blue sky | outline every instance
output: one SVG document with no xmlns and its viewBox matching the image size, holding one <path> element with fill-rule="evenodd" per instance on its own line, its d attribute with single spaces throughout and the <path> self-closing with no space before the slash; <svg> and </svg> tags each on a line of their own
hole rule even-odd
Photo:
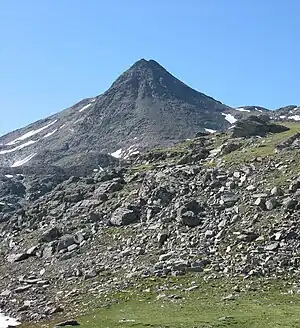
<svg viewBox="0 0 300 328">
<path fill-rule="evenodd" d="M 155 59 L 173 74 L 194 88 L 232 106 L 251 104 L 274 108 L 289 104 L 300 104 L 299 80 L 300 72 L 300 19 L 300 0 L 145 0 L 25 0 L 0 0 L 0 132 L 2 134 L 64 109 L 83 98 L 97 95 L 105 91 L 120 74 L 140 58 Z"/>
</svg>

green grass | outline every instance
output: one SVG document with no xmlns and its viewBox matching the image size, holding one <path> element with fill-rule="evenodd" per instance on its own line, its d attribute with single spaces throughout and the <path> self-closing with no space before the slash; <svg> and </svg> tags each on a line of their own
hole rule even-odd
<svg viewBox="0 0 300 328">
<path fill-rule="evenodd" d="M 179 154 L 188 152 L 191 146 L 194 142 L 194 140 L 185 140 L 185 141 L 178 143 L 170 147 L 162 148 L 155 148 L 150 152 L 156 153 L 160 153 L 164 154 L 165 153 L 179 153 Z"/>
<path fill-rule="evenodd" d="M 251 161 L 258 157 L 265 157 L 273 155 L 277 144 L 286 140 L 290 137 L 296 133 L 300 131 L 300 123 L 289 122 L 281 123 L 289 128 L 291 130 L 280 133 L 270 135 L 256 142 L 255 141 L 255 146 L 246 146 L 247 141 L 245 141 L 245 147 L 239 150 L 233 152 L 223 157 L 225 162 L 235 164 L 246 163 Z"/>
<path fill-rule="evenodd" d="M 155 169 L 155 165 L 151 164 L 140 164 L 142 165 L 137 165 L 133 167 L 132 167 L 131 171 L 134 173 L 139 172 L 145 172 Z"/>
<path fill-rule="evenodd" d="M 222 280 L 206 282 L 201 278 L 176 279 L 167 283 L 161 280 L 144 282 L 131 290 L 121 292 L 112 296 L 116 302 L 109 306 L 103 307 L 105 297 L 99 296 L 100 302 L 97 309 L 97 300 L 88 302 L 90 307 L 90 314 L 76 318 L 82 328 L 121 328 L 164 327 L 177 328 L 181 327 L 190 328 L 195 327 L 199 328 L 218 327 L 257 328 L 266 327 L 275 328 L 300 327 L 300 295 L 285 294 L 291 287 L 282 282 L 275 281 L 271 282 L 256 281 L 251 283 L 243 281 L 242 285 L 250 285 L 256 288 L 247 288 L 239 292 L 233 292 L 233 286 L 240 283 L 238 281 L 232 282 Z M 184 290 L 194 284 L 200 287 L 190 293 Z M 236 296 L 234 300 L 223 300 L 222 298 L 232 293 Z M 177 297 L 163 298 L 157 298 L 160 294 L 175 295 Z M 167 287 L 165 291 L 157 292 L 158 287 Z M 34 327 L 41 327 L 44 325 L 40 324 Z M 55 325 L 51 322 L 50 326 Z"/>
</svg>

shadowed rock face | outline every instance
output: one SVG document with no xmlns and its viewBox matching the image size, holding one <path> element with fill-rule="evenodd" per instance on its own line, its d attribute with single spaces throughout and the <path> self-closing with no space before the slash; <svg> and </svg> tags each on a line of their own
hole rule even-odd
<svg viewBox="0 0 300 328">
<path fill-rule="evenodd" d="M 270 118 L 266 115 L 256 116 L 253 115 L 243 120 L 238 121 L 233 129 L 232 137 L 237 137 L 265 136 L 269 133 L 278 133 L 283 132 L 289 130 L 288 127 L 270 122 Z"/>
<path fill-rule="evenodd" d="M 155 61 L 142 59 L 136 63 L 120 76 L 104 94 L 83 100 L 68 109 L 1 137 L 0 142 L 0 166 L 45 165 L 58 165 L 62 167 L 68 167 L 79 161 L 83 161 L 86 154 L 99 166 L 110 160 L 99 158 L 100 154 L 117 152 L 116 156 L 125 157 L 140 150 L 158 146 L 170 145 L 178 141 L 193 137 L 196 133 L 205 129 L 218 130 L 226 129 L 230 124 L 221 113 L 230 109 L 218 101 L 189 87 L 174 77 Z"/>
</svg>

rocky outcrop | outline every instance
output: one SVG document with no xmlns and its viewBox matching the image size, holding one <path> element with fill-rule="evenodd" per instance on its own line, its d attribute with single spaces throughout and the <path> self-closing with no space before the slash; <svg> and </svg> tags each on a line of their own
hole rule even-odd
<svg viewBox="0 0 300 328">
<path fill-rule="evenodd" d="M 236 138 L 243 137 L 259 136 L 261 137 L 265 136 L 270 133 L 278 133 L 283 132 L 289 130 L 289 128 L 285 126 L 277 124 L 270 122 L 270 119 L 268 115 L 263 115 L 257 116 L 253 115 L 245 119 L 236 122 L 235 126 L 232 131 L 232 137 Z"/>
</svg>

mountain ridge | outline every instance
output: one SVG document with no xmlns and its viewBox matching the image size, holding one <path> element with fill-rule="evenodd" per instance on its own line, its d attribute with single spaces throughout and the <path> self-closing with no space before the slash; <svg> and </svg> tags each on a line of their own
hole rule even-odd
<svg viewBox="0 0 300 328">
<path fill-rule="evenodd" d="M 0 166 L 12 166 L 28 162 L 32 165 L 40 161 L 37 157 L 47 150 L 61 155 L 55 161 L 44 153 L 42 160 L 47 164 L 54 164 L 75 153 L 90 152 L 114 154 L 121 151 L 123 157 L 127 157 L 132 153 L 152 147 L 169 145 L 186 138 L 192 137 L 205 126 L 209 129 L 214 130 L 227 128 L 229 124 L 221 112 L 230 108 L 226 105 L 191 88 L 176 78 L 154 60 L 141 59 L 135 63 L 112 83 L 111 87 L 99 96 L 84 99 L 64 110 L 0 137 Z M 66 159 L 65 167 L 70 164 Z"/>
<path fill-rule="evenodd" d="M 62 111 L 6 134 L 0 137 L 0 166 L 39 165 L 58 165 L 64 167 L 72 166 L 72 160 L 78 155 L 84 162 L 84 153 L 93 153 L 95 159 L 94 163 L 101 166 L 100 154 L 111 154 L 116 157 L 126 158 L 145 150 L 157 147 L 165 147 L 193 137 L 199 132 L 207 132 L 224 131 L 233 125 L 236 120 L 252 114 L 258 115 L 262 112 L 271 113 L 267 109 L 257 106 L 246 106 L 238 108 L 232 108 L 213 98 L 193 89 L 178 79 L 157 62 L 153 60 L 140 59 L 115 80 L 108 90 L 97 96 L 83 99 Z M 298 119 L 298 111 L 288 106 L 271 115 L 276 119 L 280 120 L 280 116 L 288 117 L 287 110 L 293 110 L 292 118 Z"/>
</svg>

